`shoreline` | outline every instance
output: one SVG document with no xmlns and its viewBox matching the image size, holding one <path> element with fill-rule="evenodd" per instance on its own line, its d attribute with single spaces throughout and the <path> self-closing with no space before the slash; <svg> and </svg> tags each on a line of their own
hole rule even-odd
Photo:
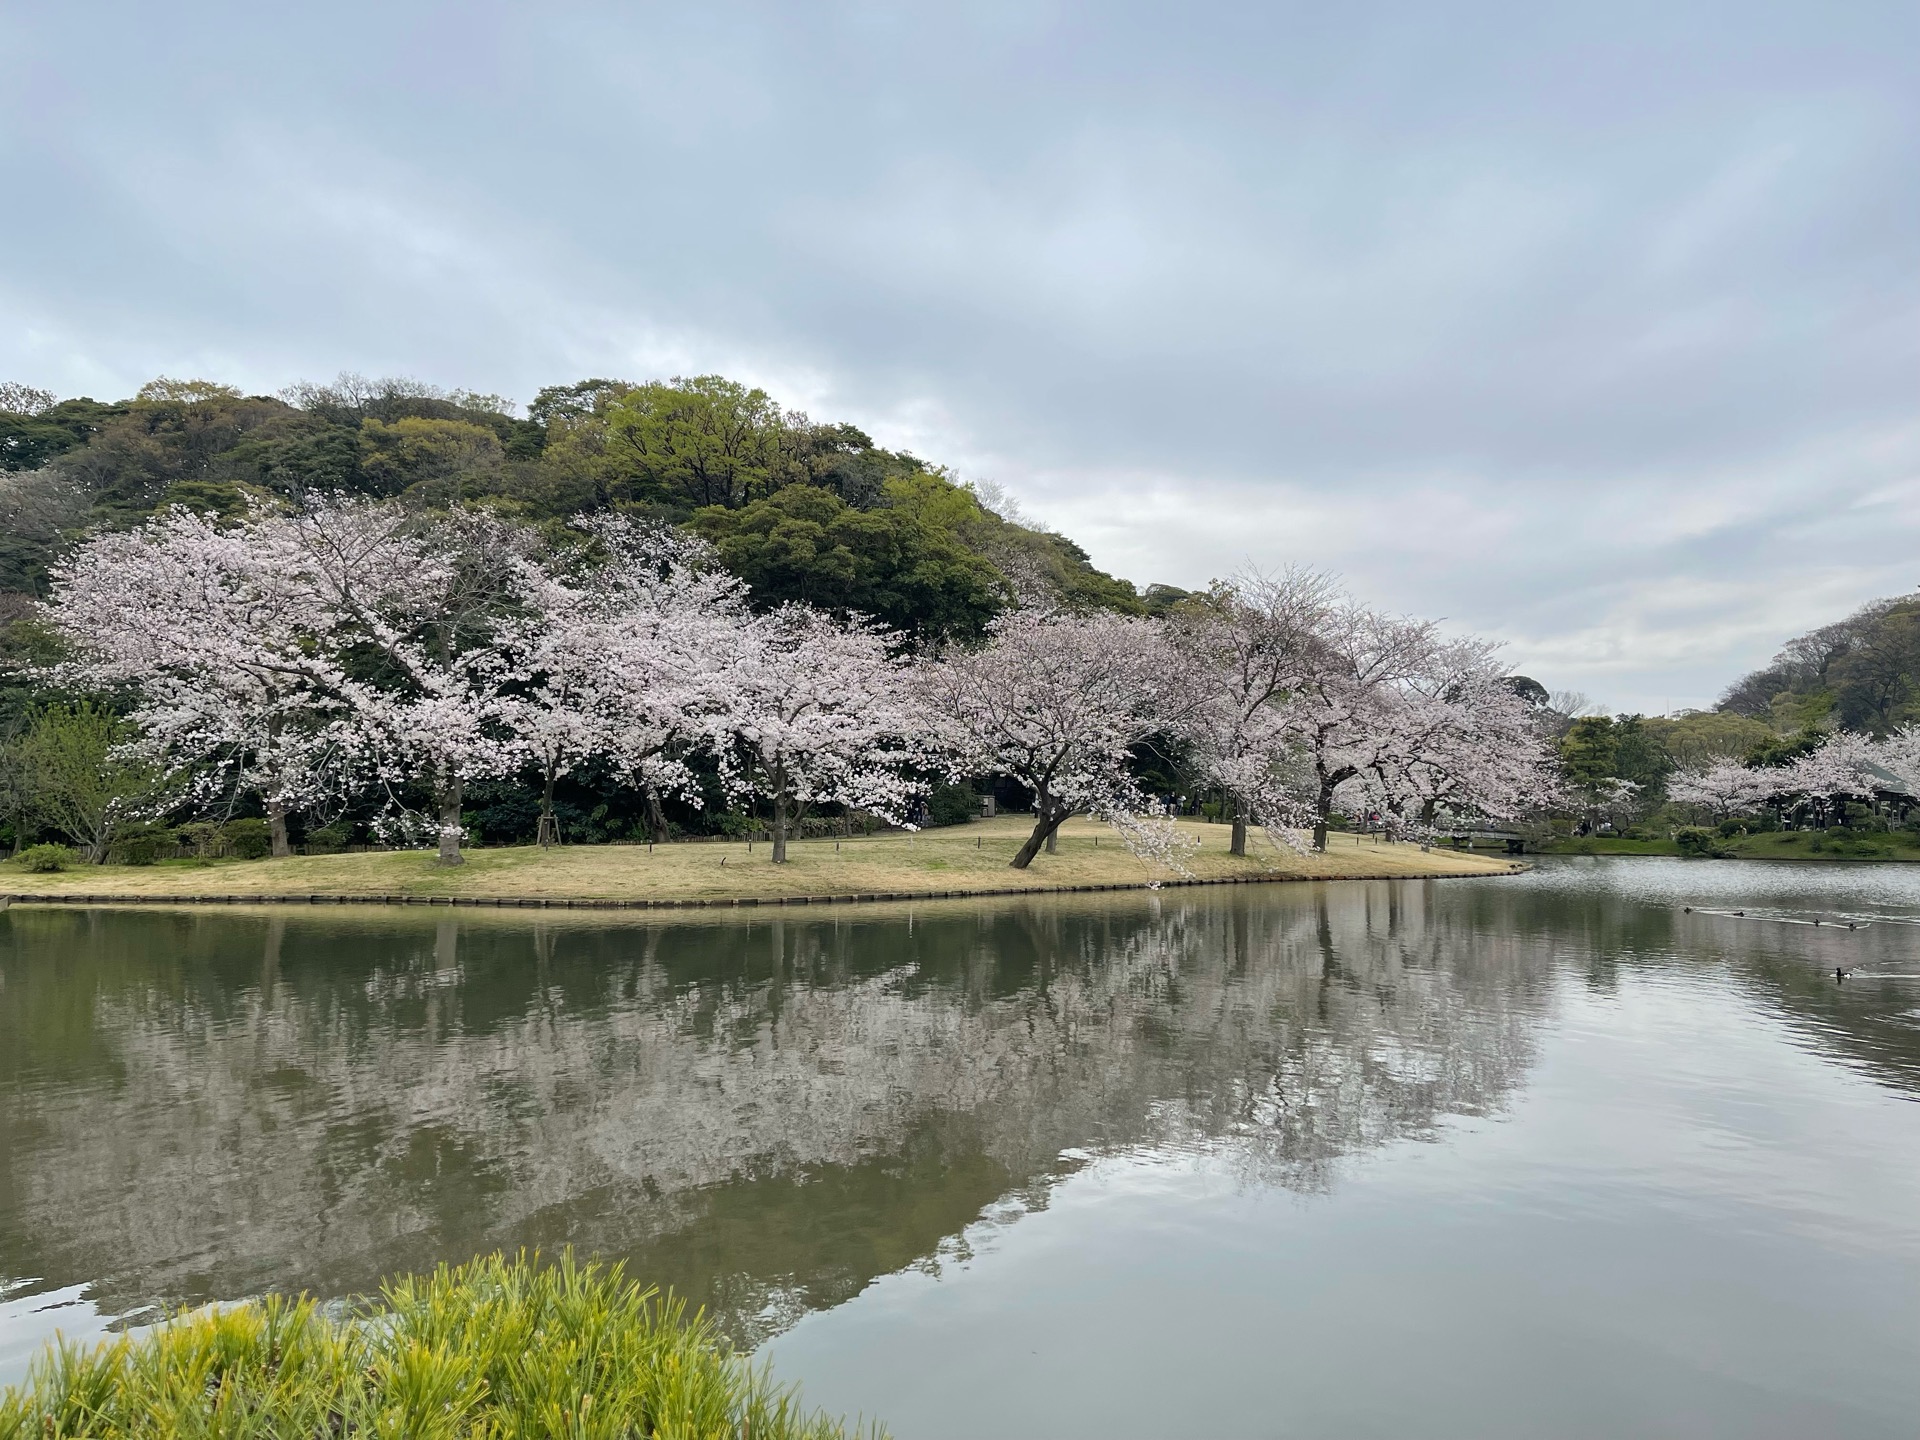
<svg viewBox="0 0 1920 1440">
<path fill-rule="evenodd" d="M 151 866 L 88 867 L 46 876 L 0 866 L 0 905 L 432 905 L 497 908 L 730 909 L 1194 888 L 1199 886 L 1346 879 L 1455 878 L 1511 874 L 1530 868 L 1524 861 L 1333 836 L 1326 853 L 1294 854 L 1260 841 L 1248 856 L 1229 855 L 1223 826 L 1183 825 L 1195 847 L 1184 874 L 1144 864 L 1117 844 L 1108 828 L 1086 820 L 1065 826 L 1058 853 L 1037 857 L 1030 871 L 1012 871 L 1008 863 L 1029 827 L 1006 817 L 917 834 L 794 841 L 788 864 L 772 867 L 764 845 L 724 844 L 476 849 L 460 867 L 440 867 L 430 851 L 396 851 L 244 861 L 165 862 Z"/>
<path fill-rule="evenodd" d="M 973 889 L 774 896 L 698 897 L 654 899 L 603 897 L 475 896 L 379 894 L 300 894 L 236 893 L 232 894 L 0 892 L 0 911 L 14 906 L 325 905 L 382 905 L 511 908 L 666 910 L 807 906 L 1089 893 L 1156 892 L 1166 889 L 1266 884 L 1286 884 L 1414 879 L 1456 879 L 1519 874 L 1533 868 L 1525 863 L 1511 863 L 1500 869 L 1397 871 L 1327 875 L 1279 874 L 1174 879 L 1125 883 L 1063 884 Z"/>
</svg>

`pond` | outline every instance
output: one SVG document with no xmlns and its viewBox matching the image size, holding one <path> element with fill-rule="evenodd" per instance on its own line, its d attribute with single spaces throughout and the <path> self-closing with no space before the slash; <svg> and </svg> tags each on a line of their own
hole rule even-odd
<svg viewBox="0 0 1920 1440">
<path fill-rule="evenodd" d="M 821 1407 L 881 1417 L 899 1436 L 1908 1436 L 1920 1399 L 1920 867 L 1592 859 L 1551 861 L 1518 878 L 1317 884 L 814 910 L 730 919 L 375 909 L 15 909 L 0 915 L 0 1383 L 16 1379 L 50 1333 L 90 1336 L 184 1305 L 293 1287 L 332 1297 L 371 1289 L 383 1275 L 504 1247 L 573 1245 L 696 1298 Z"/>
</svg>

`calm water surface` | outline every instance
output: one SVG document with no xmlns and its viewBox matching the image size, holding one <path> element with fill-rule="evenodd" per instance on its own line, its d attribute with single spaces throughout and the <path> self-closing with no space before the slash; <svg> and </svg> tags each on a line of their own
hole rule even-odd
<svg viewBox="0 0 1920 1440">
<path fill-rule="evenodd" d="M 884 1417 L 897 1436 L 1913 1436 L 1920 1410 L 1920 867 L 1576 859 L 1507 880 L 1360 883 L 845 910 L 717 923 L 411 910 L 95 911 L 19 908 L 0 915 L 0 1382 L 15 1379 L 49 1334 L 92 1335 L 175 1306 L 284 1288 L 352 1294 L 390 1273 L 499 1247 L 576 1245 L 696 1297 L 820 1406 Z"/>
</svg>

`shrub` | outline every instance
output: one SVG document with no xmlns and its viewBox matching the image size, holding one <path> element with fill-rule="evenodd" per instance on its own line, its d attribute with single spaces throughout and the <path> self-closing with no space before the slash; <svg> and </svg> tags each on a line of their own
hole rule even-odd
<svg viewBox="0 0 1920 1440">
<path fill-rule="evenodd" d="M 271 833 L 267 820 L 256 818 L 232 820 L 221 828 L 221 837 L 232 856 L 246 861 L 266 857 L 271 852 Z"/>
<path fill-rule="evenodd" d="M 1710 856 L 1716 852 L 1714 832 L 1704 827 L 1690 826 L 1677 829 L 1673 838 L 1682 856 Z"/>
<path fill-rule="evenodd" d="M 0 1399 L 0 1440 L 83 1435 L 108 1440 L 187 1435 L 407 1436 L 750 1435 L 756 1440 L 835 1440 L 848 1434 L 843 1424 L 800 1410 L 795 1397 L 730 1349 L 702 1315 L 689 1319 L 682 1303 L 626 1281 L 619 1267 L 543 1266 L 524 1255 L 510 1261 L 499 1255 L 386 1286 L 382 1302 L 331 1314 L 302 1296 L 187 1313 L 137 1338 L 125 1336 L 89 1351 L 65 1342 L 35 1363 L 24 1387 Z"/>
<path fill-rule="evenodd" d="M 317 828 L 308 832 L 306 839 L 306 848 L 309 854 L 335 854 L 344 851 L 351 842 L 352 836 L 351 828 L 343 824 L 336 824 Z"/>
<path fill-rule="evenodd" d="M 221 827 L 211 822 L 199 821 L 180 825 L 176 831 L 177 841 L 181 846 L 192 848 L 197 856 L 210 857 L 220 845 Z"/>
<path fill-rule="evenodd" d="M 1730 838 L 1747 833 L 1748 828 L 1746 822 L 1736 819 L 1728 819 L 1720 822 L 1715 828 L 1715 833 L 1722 838 Z"/>
<path fill-rule="evenodd" d="M 935 782 L 927 801 L 927 824 L 934 827 L 966 824 L 979 814 L 980 804 L 978 794 L 969 786 Z"/>
<path fill-rule="evenodd" d="M 60 844 L 37 844 L 24 850 L 19 857 L 25 869 L 35 873 L 52 873 L 66 870 L 75 862 L 76 853 L 68 847 Z"/>
<path fill-rule="evenodd" d="M 171 849 L 176 842 L 174 832 L 166 826 L 155 824 L 144 824 L 130 827 L 123 832 L 115 847 L 123 864 L 148 867 L 156 862 L 162 849 Z"/>
</svg>

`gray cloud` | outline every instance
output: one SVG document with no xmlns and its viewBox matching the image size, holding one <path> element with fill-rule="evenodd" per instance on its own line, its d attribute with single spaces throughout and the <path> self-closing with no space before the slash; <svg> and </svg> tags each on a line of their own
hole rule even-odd
<svg viewBox="0 0 1920 1440">
<path fill-rule="evenodd" d="M 0 175 L 12 204 L 0 237 L 0 372 L 74 393 L 124 394 L 155 372 L 215 374 L 265 389 L 349 367 L 520 394 L 580 374 L 721 370 L 1005 484 L 1121 574 L 1191 584 L 1251 561 L 1325 564 L 1372 598 L 1508 638 L 1517 664 L 1625 707 L 1701 703 L 1788 634 L 1920 581 L 1920 74 L 1920 12 L 1903 5 L 1621 5 L 1573 15 L 1530 5 L 453 6 L 403 2 L 281 12 L 258 6 L 34 5 L 0 13 Z"/>
</svg>

